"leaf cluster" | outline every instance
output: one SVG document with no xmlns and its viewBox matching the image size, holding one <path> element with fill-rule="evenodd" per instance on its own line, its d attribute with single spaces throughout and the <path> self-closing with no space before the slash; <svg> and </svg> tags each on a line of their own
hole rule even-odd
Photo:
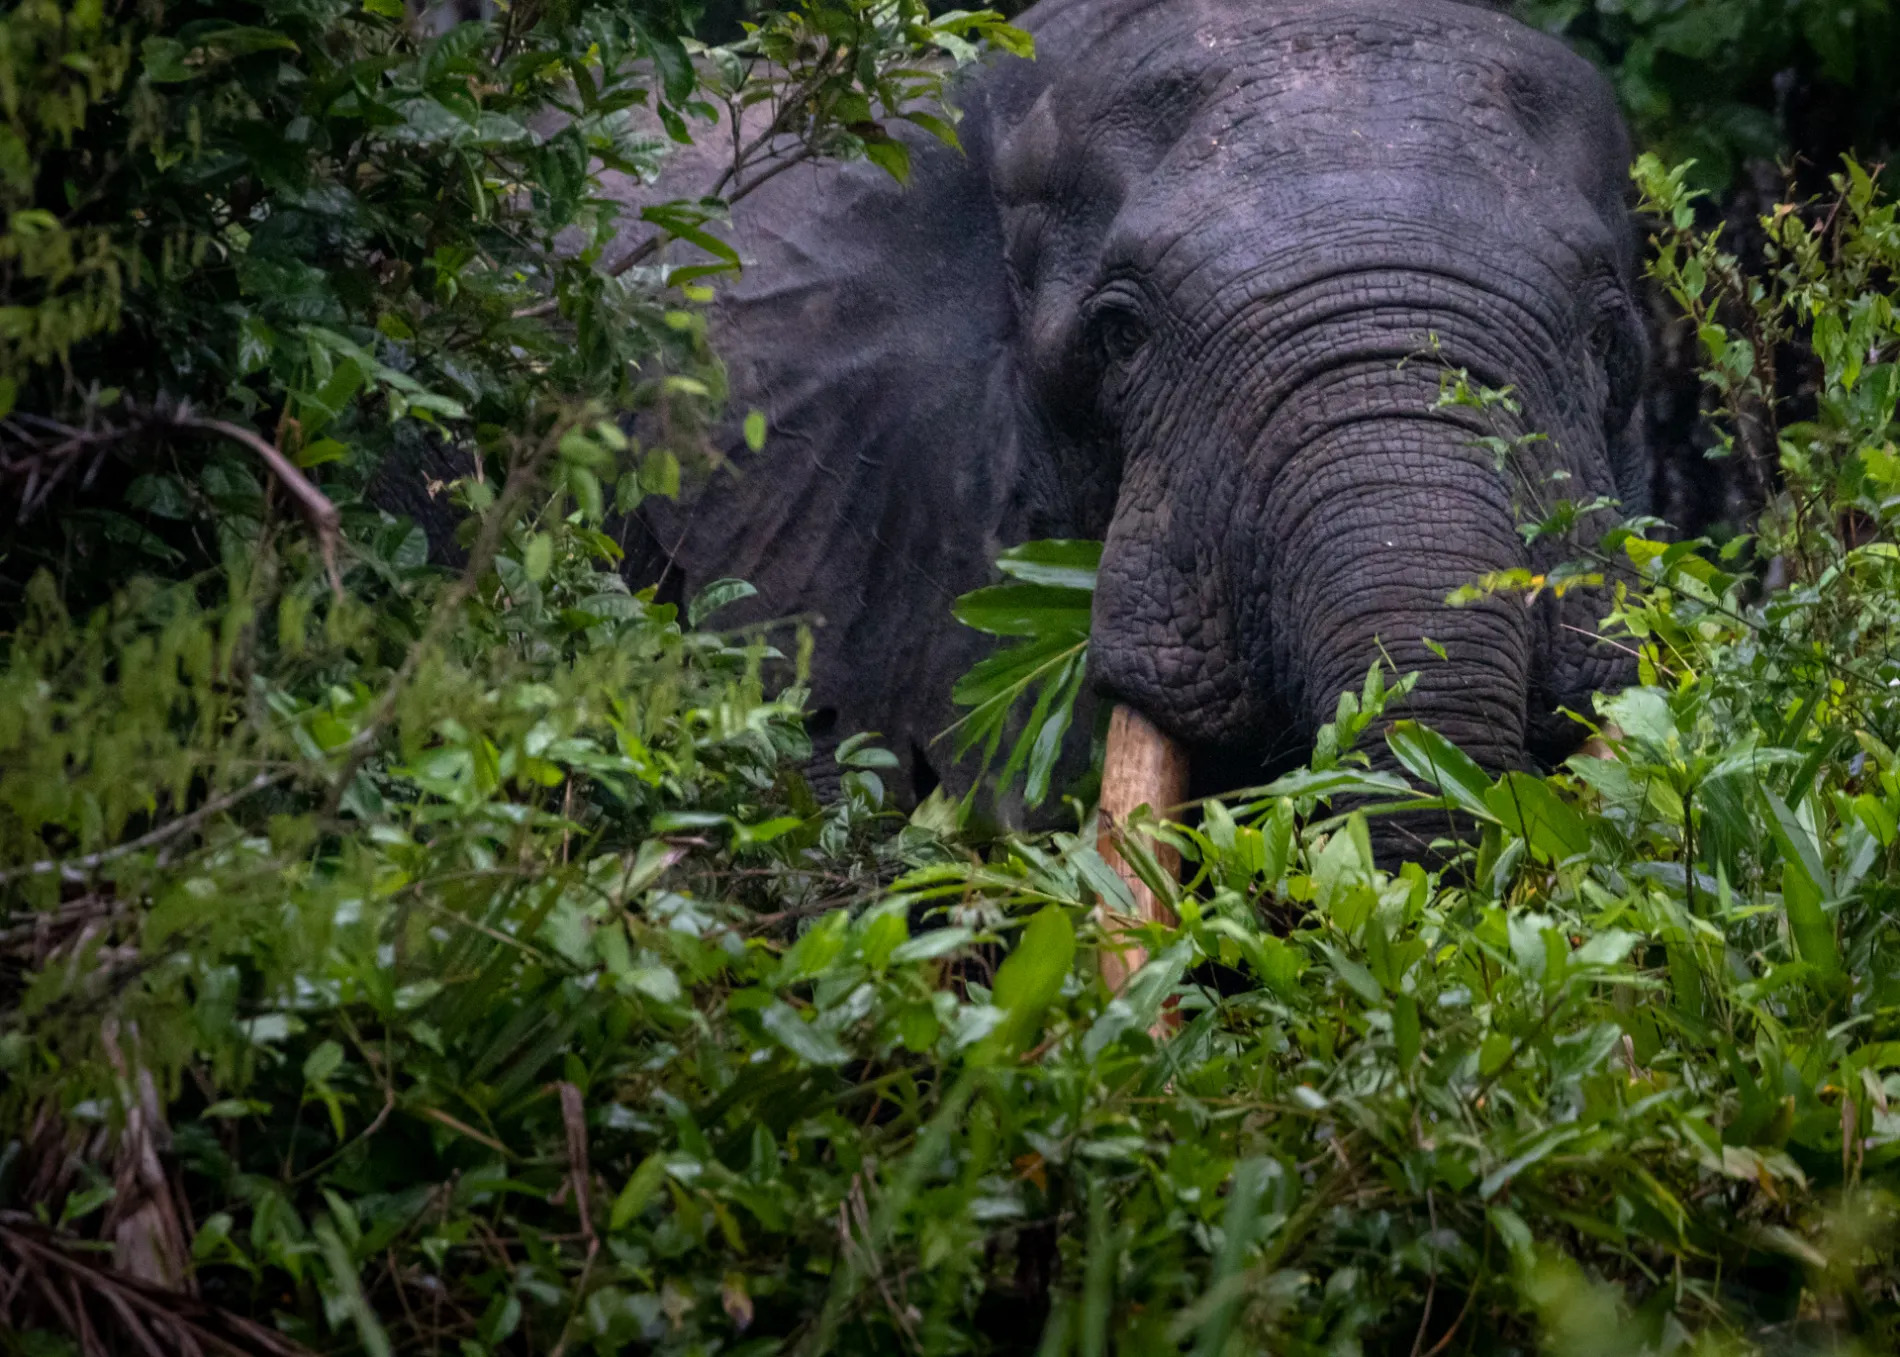
<svg viewBox="0 0 1900 1357">
<path fill-rule="evenodd" d="M 1871 158 L 1887 153 L 1900 109 L 1886 74 L 1900 49 L 1900 21 L 1884 0 L 1521 0 L 1512 9 L 1523 21 L 1563 38 L 1607 73 L 1641 146 L 1672 164 L 1694 158 L 1697 185 L 1721 192 L 1737 185 L 1747 160 L 1778 162 L 1795 155 L 1823 157 L 1822 166 L 1846 150 Z"/>
</svg>

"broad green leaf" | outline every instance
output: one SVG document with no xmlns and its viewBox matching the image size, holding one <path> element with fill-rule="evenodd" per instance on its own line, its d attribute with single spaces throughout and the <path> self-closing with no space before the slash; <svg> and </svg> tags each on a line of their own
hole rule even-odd
<svg viewBox="0 0 1900 1357">
<path fill-rule="evenodd" d="M 661 1153 L 655 1152 L 644 1158 L 616 1197 L 611 1209 L 609 1228 L 616 1232 L 624 1229 L 635 1220 L 660 1189 L 665 1175 L 665 1163 Z"/>
<path fill-rule="evenodd" d="M 552 565 L 553 553 L 553 539 L 546 533 L 536 533 L 529 539 L 523 552 L 522 569 L 528 580 L 538 583 L 548 578 Z"/>
<path fill-rule="evenodd" d="M 850 1053 L 834 1036 L 802 1018 L 795 1009 L 781 1001 L 775 1001 L 761 1012 L 760 1021 L 769 1035 L 795 1057 L 808 1063 L 823 1066 L 837 1066 L 850 1059 Z"/>
<path fill-rule="evenodd" d="M 758 590 L 748 582 L 733 578 L 724 578 L 713 581 L 700 590 L 688 605 L 688 619 L 692 626 L 700 627 L 715 613 L 741 600 L 757 596 Z"/>
<path fill-rule="evenodd" d="M 303 1064 L 303 1074 L 306 1081 L 313 1084 L 322 1083 L 339 1069 L 344 1059 L 344 1050 L 340 1044 L 331 1040 L 326 1040 L 313 1049 Z"/>
<path fill-rule="evenodd" d="M 1075 933 L 1065 910 L 1051 905 L 1033 915 L 1023 929 L 1017 943 L 998 969 L 991 999 L 1007 1015 L 990 1040 L 997 1054 L 1019 1049 L 1031 1042 L 1043 1013 L 1058 996 L 1069 973 L 1075 951 Z"/>
<path fill-rule="evenodd" d="M 1509 831 L 1529 840 L 1534 849 L 1550 861 L 1560 862 L 1590 849 L 1589 828 L 1581 816 L 1558 796 L 1544 779 L 1524 772 L 1509 772 L 1484 793 L 1484 801 L 1495 819 Z"/>
<path fill-rule="evenodd" d="M 1419 1059 L 1422 1047 L 1422 1034 L 1420 1012 L 1417 999 L 1409 994 L 1399 994 L 1393 1001 L 1393 1030 L 1395 1051 L 1400 1069 L 1408 1072 L 1413 1071 Z"/>
<path fill-rule="evenodd" d="M 1002 552 L 997 559 L 998 569 L 1015 579 L 1031 584 L 1069 590 L 1094 591 L 1103 545 L 1094 540 L 1038 540 L 1025 543 Z"/>
<path fill-rule="evenodd" d="M 1192 943 L 1183 939 L 1156 955 L 1151 955 L 1128 982 L 1121 993 L 1112 998 L 1084 1036 L 1082 1052 L 1085 1059 L 1092 1062 L 1128 1032 L 1148 1032 L 1159 1022 L 1165 1002 L 1173 996 L 1193 955 Z"/>
<path fill-rule="evenodd" d="M 1816 967 L 1827 978 L 1839 975 L 1841 963 L 1832 920 L 1825 909 L 1827 875 L 1810 832 L 1781 798 L 1764 786 L 1761 793 L 1771 812 L 1770 828 L 1775 842 L 1781 851 L 1782 899 L 1789 927 L 1800 958 Z"/>
<path fill-rule="evenodd" d="M 1666 750 L 1676 733 L 1676 724 L 1666 694 L 1654 687 L 1633 687 L 1615 695 L 1597 698 L 1598 709 L 1607 720 L 1615 724 L 1627 735 L 1643 741 L 1656 751 Z"/>
<path fill-rule="evenodd" d="M 1029 584 L 1011 584 L 982 589 L 958 598 L 952 612 L 960 622 L 986 634 L 1007 637 L 1043 637 L 1059 632 L 1087 636 L 1093 594 L 1081 589 Z"/>
<path fill-rule="evenodd" d="M 1479 1194 L 1482 1199 L 1490 1199 L 1525 1171 L 1582 1134 L 1582 1128 L 1574 1125 L 1564 1125 L 1551 1128 L 1532 1137 L 1530 1144 L 1486 1176 L 1479 1186 Z"/>
<path fill-rule="evenodd" d="M 974 940 L 974 932 L 967 927 L 949 926 L 930 929 L 897 946 L 890 957 L 893 964 L 907 964 L 942 957 L 965 947 Z"/>
<path fill-rule="evenodd" d="M 1496 820 L 1487 798 L 1492 786 L 1491 780 L 1474 761 L 1437 733 L 1410 720 L 1394 722 L 1386 741 L 1405 768 L 1419 778 L 1439 788 L 1455 807 L 1483 820 Z"/>
</svg>

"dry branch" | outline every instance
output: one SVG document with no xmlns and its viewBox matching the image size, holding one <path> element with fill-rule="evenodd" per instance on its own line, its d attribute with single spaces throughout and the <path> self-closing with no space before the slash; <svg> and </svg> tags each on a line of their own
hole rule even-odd
<svg viewBox="0 0 1900 1357">
<path fill-rule="evenodd" d="M 171 428 L 210 434 L 238 443 L 257 456 L 294 499 L 317 541 L 332 587 L 340 592 L 338 555 L 341 539 L 339 510 L 281 450 L 252 430 L 228 421 L 195 415 L 187 405 L 159 405 L 146 409 L 125 409 L 122 422 L 78 427 L 28 413 L 16 413 L 0 421 L 0 484 L 19 483 L 16 517 L 23 522 L 46 504 L 54 490 L 83 465 L 80 486 L 88 485 L 110 449 Z"/>
<path fill-rule="evenodd" d="M 277 1332 L 193 1297 L 132 1277 L 77 1250 L 71 1240 L 20 1212 L 0 1212 L 0 1329 L 20 1331 L 39 1321 L 51 1321 L 77 1341 L 82 1357 L 102 1357 L 113 1351 L 171 1354 L 219 1353 L 237 1357 L 315 1357 L 311 1350 Z M 125 1343 L 108 1343 L 108 1336 L 127 1339 Z"/>
</svg>

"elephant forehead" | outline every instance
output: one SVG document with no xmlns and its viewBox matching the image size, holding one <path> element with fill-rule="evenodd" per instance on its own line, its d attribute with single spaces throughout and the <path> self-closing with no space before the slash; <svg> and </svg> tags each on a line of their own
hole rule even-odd
<svg viewBox="0 0 1900 1357">
<path fill-rule="evenodd" d="M 1090 158 L 1116 162 L 1134 183 L 1167 166 L 1239 174 L 1284 173 L 1304 159 L 1357 167 L 1466 160 L 1530 188 L 1540 178 L 1566 178 L 1596 199 L 1605 187 L 1620 195 L 1620 152 L 1621 130 L 1613 99 L 1597 72 L 1562 45 L 1506 17 L 1451 0 L 1316 0 L 1271 5 L 1255 0 L 1191 0 L 1183 4 L 1136 7 L 1133 17 L 1095 32 L 1057 37 L 1066 69 L 1052 100 L 1064 135 L 1047 128 L 1035 140 L 1038 164 L 1071 181 Z"/>
</svg>

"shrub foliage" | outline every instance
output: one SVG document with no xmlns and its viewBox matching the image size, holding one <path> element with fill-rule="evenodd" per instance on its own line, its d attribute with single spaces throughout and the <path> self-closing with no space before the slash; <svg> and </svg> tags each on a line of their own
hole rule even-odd
<svg viewBox="0 0 1900 1357">
<path fill-rule="evenodd" d="M 1716 418 L 1775 493 L 1756 534 L 1716 547 L 1622 526 L 1576 569 L 1616 580 L 1615 640 L 1642 655 L 1642 685 L 1600 703 L 1607 742 L 1551 774 L 1491 776 L 1389 707 L 1405 678 L 1373 670 L 1297 773 L 1166 822 L 1137 819 L 1121 850 L 1177 911 L 1125 991 L 1104 988 L 1098 909 L 1129 906 L 1092 830 L 983 839 L 942 802 L 888 812 L 873 739 L 841 744 L 838 799 L 813 800 L 798 687 L 768 692 L 760 674 L 812 644 L 798 629 L 720 630 L 744 584 L 721 580 L 680 611 L 624 584 L 601 523 L 609 502 L 670 490 L 719 384 L 693 308 L 721 254 L 715 201 L 653 209 L 696 263 L 617 266 L 589 163 L 642 167 L 661 138 L 754 95 L 788 122 L 760 155 L 866 154 L 905 168 L 869 111 L 932 98 L 974 38 L 1019 43 L 990 18 L 828 0 L 767 18 L 736 47 L 700 53 L 673 9 L 557 6 L 430 34 L 393 11 L 269 3 L 239 28 L 228 10 L 18 7 L 4 19 L 6 456 L 19 500 L 69 495 L 98 462 L 119 490 L 18 541 L 0 680 L 0 1344 L 22 1352 L 182 1351 L 811 1353 L 1882 1352 L 1900 1340 L 1894 1238 L 1900 1087 L 1896 938 L 1900 710 L 1895 207 L 1851 164 L 1828 199 L 1773 211 L 1769 275 L 1749 278 L 1697 222 L 1683 168 L 1643 161 L 1657 277 L 1696 324 Z M 1010 555 L 1011 585 L 963 600 L 965 620 L 1020 643 L 965 681 L 965 746 L 1044 793 L 1078 679 L 1092 551 L 1054 543 Z M 362 500 L 368 475 L 407 439 L 466 455 L 462 567 L 431 566 L 422 533 Z M 1477 827 L 1433 866 L 1378 867 L 1367 819 L 1397 805 Z M 678 399 L 680 447 L 640 448 L 602 410 Z M 1785 423 L 1773 374 L 1790 343 L 1816 354 L 1814 417 Z M 1360 750 L 1382 737 L 1405 774 L 1371 774 Z M 1161 841 L 1186 861 L 1179 881 L 1155 865 Z"/>
</svg>

